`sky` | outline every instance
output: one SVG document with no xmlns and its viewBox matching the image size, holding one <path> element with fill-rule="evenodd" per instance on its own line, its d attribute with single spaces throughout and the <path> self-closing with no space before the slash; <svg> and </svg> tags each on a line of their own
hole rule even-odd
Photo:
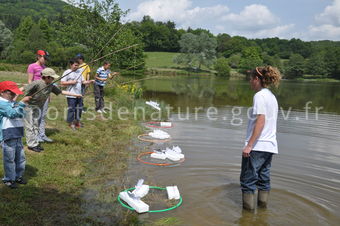
<svg viewBox="0 0 340 226">
<path fill-rule="evenodd" d="M 340 0 L 116 0 L 122 10 L 130 10 L 124 21 L 140 21 L 144 15 L 149 15 L 156 21 L 161 21 L 165 22 L 169 20 L 175 22 L 177 28 L 187 29 L 187 27 L 209 29 L 213 34 L 226 33 L 233 36 L 238 35 L 250 38 L 258 38 L 277 37 L 286 39 L 299 38 L 306 41 L 317 40 L 331 40 L 340 41 Z"/>
</svg>

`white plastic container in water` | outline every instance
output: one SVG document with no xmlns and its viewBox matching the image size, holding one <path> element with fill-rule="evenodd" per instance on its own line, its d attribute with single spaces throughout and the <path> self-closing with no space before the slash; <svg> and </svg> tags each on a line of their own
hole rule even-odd
<svg viewBox="0 0 340 226">
<path fill-rule="evenodd" d="M 126 191 L 124 192 L 120 192 L 119 196 L 120 196 L 121 199 L 127 203 L 130 207 L 134 208 L 137 213 L 141 213 L 148 212 L 149 210 L 149 205 L 148 205 L 139 199 L 137 198 L 133 198 L 129 196 L 129 195 Z"/>
<path fill-rule="evenodd" d="M 161 130 L 153 130 L 153 132 L 148 133 L 148 135 L 154 138 L 161 139 L 166 139 L 170 138 L 170 135 L 168 133 Z"/>
<path fill-rule="evenodd" d="M 149 185 L 142 185 L 138 187 L 136 185 L 136 189 L 131 192 L 136 198 L 142 198 L 148 194 L 149 190 Z"/>
<path fill-rule="evenodd" d="M 176 152 L 177 153 L 181 154 L 182 152 L 181 148 L 178 146 L 173 146 L 172 150 Z"/>
<path fill-rule="evenodd" d="M 172 123 L 170 122 L 160 122 L 160 126 L 163 127 L 171 127 L 172 125 Z"/>
<path fill-rule="evenodd" d="M 174 161 L 179 161 L 181 159 L 179 155 L 171 150 L 167 150 L 165 153 L 166 157 L 171 160 Z"/>
<path fill-rule="evenodd" d="M 176 152 L 173 150 L 169 148 L 166 148 L 165 155 L 166 153 L 167 158 L 168 158 L 173 161 L 178 161 L 183 158 L 184 158 L 184 155 Z"/>
<path fill-rule="evenodd" d="M 160 111 L 161 110 L 158 103 L 153 101 L 146 101 L 145 103 L 150 106 Z"/>
<path fill-rule="evenodd" d="M 165 153 L 157 152 L 155 152 L 150 155 L 151 157 L 152 158 L 165 160 L 167 157 Z"/>
<path fill-rule="evenodd" d="M 168 198 L 169 200 L 174 199 L 178 200 L 179 198 L 180 200 L 180 194 L 177 186 L 167 186 L 166 188 L 168 196 Z"/>
</svg>

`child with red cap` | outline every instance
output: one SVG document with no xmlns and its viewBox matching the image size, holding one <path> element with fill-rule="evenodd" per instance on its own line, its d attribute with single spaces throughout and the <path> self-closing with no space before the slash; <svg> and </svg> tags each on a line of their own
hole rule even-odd
<svg viewBox="0 0 340 226">
<path fill-rule="evenodd" d="M 19 89 L 16 83 L 11 81 L 4 81 L 0 83 L 0 140 L 2 145 L 4 170 L 5 174 L 2 180 L 4 184 L 10 188 L 18 188 L 16 183 L 23 184 L 28 183 L 23 179 L 23 175 L 25 170 L 25 156 L 22 142 L 22 138 L 24 135 L 24 128 L 23 124 L 24 110 L 26 104 L 31 98 L 30 96 L 26 96 L 18 103 L 13 101 L 17 95 L 24 94 Z"/>
</svg>

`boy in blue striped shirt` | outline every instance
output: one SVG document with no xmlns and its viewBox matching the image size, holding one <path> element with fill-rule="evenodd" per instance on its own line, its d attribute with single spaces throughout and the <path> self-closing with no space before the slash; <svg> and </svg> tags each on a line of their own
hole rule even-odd
<svg viewBox="0 0 340 226">
<path fill-rule="evenodd" d="M 96 107 L 95 110 L 99 113 L 106 113 L 104 109 L 104 86 L 106 85 L 107 79 L 112 78 L 112 76 L 118 75 L 120 73 L 115 72 L 111 74 L 110 67 L 110 63 L 108 62 L 104 62 L 103 66 L 98 69 L 96 73 L 94 87 L 95 103 Z"/>
<path fill-rule="evenodd" d="M 3 153 L 3 158 L 4 170 L 5 174 L 2 180 L 4 184 L 10 188 L 17 188 L 16 183 L 23 184 L 27 183 L 22 177 L 25 170 L 25 165 L 26 161 L 22 142 L 22 138 L 24 135 L 24 128 L 23 124 L 24 110 L 26 103 L 32 98 L 28 96 L 23 98 L 21 102 L 17 103 L 13 101 L 18 94 L 23 94 L 23 92 L 19 90 L 17 84 L 11 81 L 0 82 L 0 140 L 2 145 Z"/>
</svg>

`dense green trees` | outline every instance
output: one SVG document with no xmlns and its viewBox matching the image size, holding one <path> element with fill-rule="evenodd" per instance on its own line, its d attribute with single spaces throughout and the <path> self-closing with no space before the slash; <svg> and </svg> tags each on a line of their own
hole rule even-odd
<svg viewBox="0 0 340 226">
<path fill-rule="evenodd" d="M 297 78 L 306 74 L 322 77 L 340 78 L 340 42 L 330 41 L 315 41 L 307 42 L 294 38 L 289 40 L 276 38 L 254 39 L 248 39 L 244 37 L 225 34 L 214 35 L 208 30 L 200 28 L 177 29 L 175 23 L 171 21 L 164 22 L 154 21 L 150 16 L 146 16 L 139 22 L 133 21 L 126 24 L 121 24 L 121 19 L 126 13 L 121 10 L 115 0 L 77 0 L 78 4 L 74 4 L 74 0 L 68 5 L 60 0 L 2 0 L 0 7 L 0 20 L 3 19 L 4 24 L 0 23 L 0 59 L 16 63 L 30 63 L 34 57 L 34 52 L 39 48 L 48 50 L 52 56 L 50 63 L 55 66 L 65 66 L 68 58 L 80 52 L 87 56 L 87 60 L 107 55 L 114 51 L 134 44 L 138 44 L 137 48 L 132 48 L 122 52 L 105 57 L 113 62 L 113 66 L 119 68 L 130 68 L 137 64 L 140 69 L 144 67 L 144 56 L 143 51 L 183 52 L 175 61 L 193 68 L 199 68 L 203 65 L 210 67 L 214 62 L 216 58 L 225 58 L 231 68 L 240 72 L 244 72 L 258 65 L 272 65 L 278 67 L 287 78 Z"/>
<path fill-rule="evenodd" d="M 259 48 L 255 47 L 247 47 L 242 51 L 242 55 L 240 60 L 240 64 L 239 66 L 240 72 L 244 73 L 249 70 L 258 66 L 261 66 L 263 63 L 263 61 L 260 55 L 260 52 Z"/>
<path fill-rule="evenodd" d="M 0 48 L 0 53 L 4 55 L 8 62 L 30 64 L 35 58 L 35 52 L 39 49 L 43 49 L 49 51 L 51 56 L 50 65 L 55 66 L 65 67 L 69 58 L 73 57 L 78 53 L 83 53 L 87 58 L 87 63 L 92 59 L 102 58 L 94 63 L 100 64 L 105 60 L 112 61 L 113 68 L 122 69 L 127 68 L 140 69 L 144 68 L 143 42 L 126 26 L 120 23 L 120 18 L 125 14 L 118 6 L 114 0 L 106 0 L 105 2 L 97 0 L 77 0 L 77 7 L 74 7 L 75 3 L 64 8 L 62 22 L 56 20 L 51 23 L 45 17 L 35 21 L 31 16 L 23 17 L 19 25 L 14 31 L 14 41 L 7 52 Z M 112 54 L 112 52 L 134 45 L 134 47 Z M 0 38 L 6 33 L 1 31 Z"/>
<path fill-rule="evenodd" d="M 217 43 L 216 38 L 210 36 L 205 32 L 203 32 L 198 35 L 191 33 L 187 33 L 182 36 L 179 42 L 181 48 L 180 53 L 174 60 L 174 62 L 179 64 L 183 64 L 191 68 L 196 68 L 201 69 L 202 65 L 209 67 L 213 64 L 216 58 L 216 51 Z"/>
<path fill-rule="evenodd" d="M 8 48 L 11 44 L 13 40 L 13 36 L 11 31 L 6 27 L 4 23 L 0 20 L 0 59 L 2 58 L 7 54 Z"/>
<path fill-rule="evenodd" d="M 216 71 L 218 76 L 229 77 L 230 77 L 230 73 L 231 69 L 230 67 L 227 59 L 223 57 L 222 57 L 218 59 L 217 60 L 215 64 L 214 68 Z"/>
<path fill-rule="evenodd" d="M 37 22 L 40 18 L 45 18 L 51 21 L 54 20 L 58 20 L 61 16 L 63 9 L 67 4 L 63 1 L 59 0 L 1 0 L 0 7 L 0 20 L 2 20 L 6 26 L 8 28 L 13 31 L 17 28 L 20 22 L 23 17 L 30 16 Z"/>
<path fill-rule="evenodd" d="M 304 75 L 305 68 L 304 70 L 305 65 L 304 58 L 299 54 L 292 54 L 289 59 L 285 66 L 285 74 L 287 78 L 295 78 L 302 77 L 303 73 Z"/>
<path fill-rule="evenodd" d="M 175 23 L 170 21 L 164 23 L 162 22 L 156 22 L 149 16 L 144 16 L 141 22 L 132 22 L 127 25 L 133 30 L 136 35 L 141 37 L 143 41 L 146 51 L 157 51 L 178 52 L 180 49 L 179 42 L 181 35 L 186 32 L 183 30 L 177 30 L 175 27 Z"/>
</svg>

